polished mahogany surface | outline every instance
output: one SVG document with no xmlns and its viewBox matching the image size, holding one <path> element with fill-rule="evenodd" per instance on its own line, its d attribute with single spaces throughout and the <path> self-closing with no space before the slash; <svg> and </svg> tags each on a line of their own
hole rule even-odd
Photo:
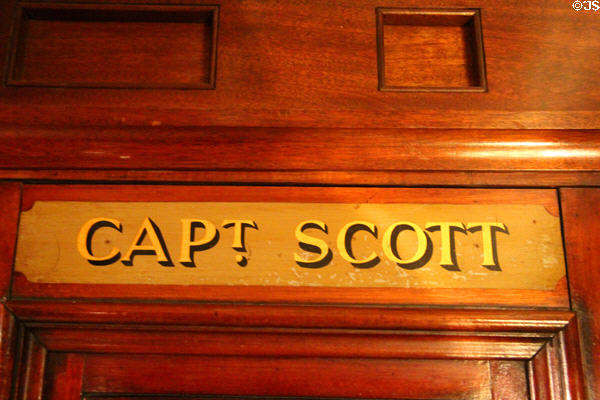
<svg viewBox="0 0 600 400">
<path fill-rule="evenodd" d="M 195 0 L 184 4 L 219 5 L 216 90 L 171 90 L 57 89 L 7 86 L 0 91 L 0 119 L 3 123 L 100 126 L 214 126 L 368 128 L 592 129 L 598 129 L 600 94 L 596 88 L 600 61 L 597 56 L 599 28 L 596 11 L 573 10 L 571 3 L 559 0 L 523 2 L 499 0 L 412 0 L 403 2 L 342 0 L 333 2 L 316 0 L 260 1 L 223 0 L 211 2 Z M 377 7 L 412 9 L 480 9 L 488 91 L 483 93 L 427 93 L 383 92 L 378 90 L 376 11 Z M 3 19 L 0 37 L 4 38 L 0 59 L 5 60 L 16 0 L 2 1 L 0 13 Z M 118 5 L 123 9 L 136 4 L 181 5 L 179 0 L 129 0 L 78 1 L 66 0 L 67 4 L 95 3 Z M 43 71 L 42 59 L 23 60 L 25 66 Z M 429 42 L 417 47 L 412 50 L 425 57 Z M 141 29 L 132 29 L 130 35 L 152 37 Z M 146 84 L 161 80 L 158 70 L 154 77 L 146 75 Z M 90 45 L 97 39 L 90 36 Z"/>
<path fill-rule="evenodd" d="M 600 303 L 597 297 L 600 165 L 600 12 L 571 1 L 449 0 L 366 1 L 270 0 L 55 0 L 34 1 L 8 0 L 0 2 L 0 180 L 0 398 L 14 400 L 217 399 L 366 398 L 441 400 L 592 400 L 600 392 L 598 350 Z M 378 199 L 394 201 L 399 197 L 450 203 L 494 198 L 500 202 L 542 204 L 561 219 L 568 275 L 555 289 L 546 291 L 474 290 L 346 291 L 342 289 L 206 288 L 200 297 L 192 288 L 136 286 L 34 285 L 12 272 L 20 212 L 39 200 L 175 201 L 195 193 L 277 202 L 294 195 L 300 201 L 318 201 L 323 185 L 336 201 L 364 200 L 374 193 Z"/>
<path fill-rule="evenodd" d="M 122 128 L 74 127 L 54 128 L 9 125 L 0 130 L 0 177 L 11 179 L 78 180 L 87 181 L 214 182 L 333 184 L 355 185 L 472 186 L 587 186 L 600 184 L 600 134 L 596 131 L 560 130 L 496 130 L 352 129 L 242 128 L 216 127 L 198 128 L 138 127 Z"/>
<path fill-rule="evenodd" d="M 573 309 L 578 312 L 579 322 L 583 340 L 587 350 L 583 353 L 585 358 L 586 372 L 589 376 L 588 384 L 590 393 L 600 393 L 600 383 L 597 377 L 600 370 L 600 354 L 598 350 L 600 334 L 600 323 L 598 316 L 600 309 L 600 294 L 597 289 L 597 279 L 600 269 L 600 261 L 598 241 L 600 234 L 600 189 L 574 189 L 561 189 L 561 197 L 563 201 L 565 236 L 565 243 L 567 251 L 567 260 L 569 264 L 569 275 L 570 289 Z"/>
<path fill-rule="evenodd" d="M 24 352 L 16 390 L 20 397 L 37 396 L 54 399 L 60 394 L 73 399 L 81 393 L 91 396 L 104 394 L 199 395 L 277 397 L 298 397 L 448 399 L 524 399 L 527 395 L 551 399 L 584 399 L 583 378 L 581 374 L 576 321 L 572 313 L 563 311 L 526 311 L 383 308 L 332 308 L 314 307 L 182 305 L 124 304 L 108 308 L 98 303 L 58 303 L 14 301 L 7 304 L 25 323 Z M 507 388 L 500 383 L 509 377 L 515 378 Z M 525 370 L 530 385 L 525 390 Z"/>
</svg>

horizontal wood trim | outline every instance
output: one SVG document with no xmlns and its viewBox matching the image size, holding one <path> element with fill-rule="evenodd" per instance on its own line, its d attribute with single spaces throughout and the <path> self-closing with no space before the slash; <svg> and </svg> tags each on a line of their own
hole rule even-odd
<svg viewBox="0 0 600 400">
<path fill-rule="evenodd" d="M 192 307 L 186 304 L 147 304 L 87 302 L 10 301 L 7 306 L 22 320 L 28 322 L 68 322 L 162 324 L 224 326 L 243 326 L 289 328 L 326 328 L 349 329 L 464 331 L 468 332 L 478 331 L 538 333 L 554 333 L 563 328 L 573 319 L 574 314 L 568 311 L 544 311 L 453 309 L 441 309 L 390 307 L 361 307 L 257 305 L 233 305 L 197 304 Z"/>
<path fill-rule="evenodd" d="M 280 202 L 323 203 L 380 203 L 384 204 L 403 203 L 434 204 L 449 204 L 532 205 L 541 205 L 553 216 L 558 217 L 558 199 L 556 190 L 542 189 L 489 189 L 467 188 L 373 188 L 355 187 L 265 186 L 261 187 L 236 185 L 210 186 L 132 185 L 77 185 L 25 184 L 23 188 L 21 211 L 29 211 L 36 201 L 78 201 L 101 202 L 253 202 L 276 203 Z"/>
<path fill-rule="evenodd" d="M 390 332 L 384 335 L 375 331 L 365 332 L 298 330 L 274 330 L 262 328 L 226 330 L 201 329 L 173 330 L 171 326 L 147 331 L 142 325 L 128 328 L 90 328 L 59 326 L 32 327 L 32 331 L 43 345 L 52 351 L 86 353 L 180 354 L 189 355 L 300 357 L 375 358 L 428 359 L 510 359 L 527 360 L 533 357 L 547 341 L 547 337 L 512 335 L 464 335 Z"/>
<path fill-rule="evenodd" d="M 547 171 L 598 172 L 600 163 L 600 131 L 478 130 L 372 129 L 228 128 L 86 128 L 44 128 L 5 126 L 0 133 L 0 170 L 60 170 L 64 169 L 151 170 L 180 171 L 184 170 L 237 171 L 315 171 L 426 172 L 461 171 L 500 172 Z"/>
<path fill-rule="evenodd" d="M 207 170 L 191 171 L 145 170 L 99 170 L 95 169 L 85 170 L 66 169 L 56 170 L 47 169 L 31 170 L 16 170 L 0 169 L 0 179 L 14 179 L 26 181 L 67 182 L 113 182 L 136 183 L 142 182 L 178 184 L 203 183 L 218 184 L 237 183 L 266 185 L 273 184 L 345 185 L 361 185 L 428 186 L 442 186 L 515 187 L 543 187 L 596 186 L 600 185 L 600 171 L 594 172 L 559 171 L 547 172 L 528 171 L 524 172 L 506 172 L 426 171 L 304 171 L 246 171 L 242 170 L 222 171 Z"/>
<path fill-rule="evenodd" d="M 253 303 L 291 304 L 301 302 L 305 304 L 372 304 L 413 306 L 426 305 L 481 307 L 503 306 L 516 308 L 525 307 L 568 309 L 569 304 L 564 285 L 559 284 L 555 291 L 535 290 L 479 289 L 417 289 L 353 288 L 277 287 L 250 287 L 206 286 L 202 288 L 201 301 Z M 16 274 L 14 284 L 19 289 L 13 293 L 13 299 L 31 299 L 35 298 L 48 300 L 65 299 L 88 300 L 117 299 L 128 301 L 151 299 L 158 301 L 200 301 L 197 289 L 171 285 L 126 285 L 84 285 L 68 284 L 64 285 L 52 284 L 33 284 L 26 281 L 22 274 Z"/>
</svg>

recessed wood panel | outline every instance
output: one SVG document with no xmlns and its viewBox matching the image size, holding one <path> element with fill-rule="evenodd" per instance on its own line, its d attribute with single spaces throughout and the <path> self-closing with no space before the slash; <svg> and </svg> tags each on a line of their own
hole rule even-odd
<svg viewBox="0 0 600 400">
<path fill-rule="evenodd" d="M 13 57 L 8 81 L 8 85 L 59 87 L 154 88 L 213 88 L 217 21 L 217 7 L 191 6 L 183 7 L 173 6 L 169 7 L 81 5 L 46 5 L 26 2 L 19 10 L 19 24 L 13 50 Z"/>
<path fill-rule="evenodd" d="M 485 91 L 486 87 L 480 15 L 479 10 L 458 10 L 378 9 L 379 89 L 389 91 Z"/>
<path fill-rule="evenodd" d="M 16 124 L 26 131 L 37 125 L 60 127 L 110 127 L 125 126 L 149 127 L 145 138 L 154 137 L 164 144 L 173 142 L 168 134 L 157 135 L 154 126 L 300 127 L 309 128 L 408 128 L 565 129 L 592 129 L 598 127 L 600 92 L 597 88 L 600 59 L 598 55 L 598 12 L 576 12 L 564 1 L 550 0 L 542 7 L 534 3 L 520 3 L 519 7 L 503 0 L 462 3 L 441 2 L 437 0 L 405 1 L 395 4 L 378 0 L 300 1 L 262 0 L 219 0 L 218 90 L 87 90 L 83 97 L 80 90 L 54 90 L 36 87 L 0 88 L 0 119 L 3 124 Z M 409 8 L 480 7 L 489 92 L 485 93 L 415 93 L 378 91 L 376 24 L 376 7 L 399 6 Z M 360 163 L 363 152 L 397 152 L 393 144 L 389 145 L 360 131 L 339 132 L 339 137 L 368 138 L 368 142 L 357 154 L 336 154 L 328 137 L 317 136 L 315 143 L 331 145 L 327 160 L 349 160 Z M 7 42 L 13 21 L 15 0 L 0 1 L 0 32 Z M 285 166 L 312 152 L 293 141 L 280 154 Z M 280 143 L 298 138 L 284 130 L 266 146 L 280 151 Z M 230 152 L 246 160 L 245 166 L 255 167 L 249 153 L 243 146 Z M 203 160 L 217 160 L 225 155 L 209 157 L 199 153 L 188 152 Z M 119 168 L 124 162 L 118 153 L 109 168 Z M 323 158 L 315 157 L 311 169 L 322 168 Z M 94 153 L 81 162 L 82 168 L 100 154 Z M 281 163 L 269 159 L 271 171 L 280 168 Z M 409 162 L 385 166 L 396 169 L 405 168 Z M 426 160 L 433 154 L 425 152 L 414 159 Z M 164 0 L 151 3 L 183 3 L 183 0 Z M 89 146 L 82 140 L 74 140 L 82 149 Z M 456 136 L 461 138 L 478 133 L 466 132 Z M 186 142 L 184 146 L 199 143 L 197 139 Z M 489 163 L 489 169 L 498 170 L 497 164 Z M 73 134 L 83 139 L 83 129 Z M 114 5 L 125 1 L 111 0 Z M 493 132 L 488 138 L 499 137 Z"/>
<path fill-rule="evenodd" d="M 456 400 L 462 399 L 491 400 L 489 367 L 487 361 L 415 360 L 394 360 L 294 358 L 201 357 L 177 356 L 93 355 L 86 355 L 82 389 L 84 393 L 113 393 L 196 394 L 205 394 L 247 396 L 353 397 L 360 398 L 433 399 Z"/>
</svg>

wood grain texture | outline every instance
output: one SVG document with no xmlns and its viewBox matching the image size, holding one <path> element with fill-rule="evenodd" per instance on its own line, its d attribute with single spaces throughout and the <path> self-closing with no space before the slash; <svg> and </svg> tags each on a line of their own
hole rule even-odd
<svg viewBox="0 0 600 400">
<path fill-rule="evenodd" d="M 43 396 L 44 400 L 80 400 L 82 396 L 82 391 L 84 364 L 84 359 L 82 355 L 73 353 L 48 353 L 45 369 L 46 370 Z"/>
<path fill-rule="evenodd" d="M 492 398 L 495 400 L 525 400 L 529 399 L 527 380 L 526 367 L 525 363 L 516 361 L 495 360 L 489 362 L 490 370 L 490 374 L 492 381 Z"/>
<path fill-rule="evenodd" d="M 600 171 L 587 171 L 583 172 L 569 171 L 539 172 L 535 171 L 501 172 L 475 172 L 461 171 L 457 172 L 441 171 L 436 172 L 376 171 L 246 171 L 242 170 L 224 171 L 120 170 L 76 170 L 72 169 L 60 170 L 39 169 L 41 170 L 0 170 L 0 177 L 13 179 L 43 181 L 51 183 L 72 182 L 86 182 L 90 183 L 105 182 L 135 183 L 148 182 L 159 184 L 195 184 L 199 183 L 210 184 L 221 184 L 294 185 L 304 184 L 311 185 L 333 185 L 406 186 L 429 187 L 435 186 L 456 187 L 472 186 L 477 187 L 510 188 L 520 187 L 529 188 L 533 186 L 550 188 L 578 186 L 597 186 L 600 182 Z"/>
<path fill-rule="evenodd" d="M 59 129 L 16 126 L 5 126 L 0 132 L 0 167 L 4 170 L 23 169 L 28 170 L 71 169 L 144 170 L 195 170 L 224 171 L 232 175 L 242 171 L 261 171 L 287 172 L 301 171 L 394 172 L 481 171 L 530 172 L 557 171 L 586 172 L 598 171 L 600 156 L 600 131 L 477 130 L 370 129 L 229 128 L 225 127 L 191 128 L 154 127 L 149 129 L 139 128 L 71 128 L 64 126 Z M 196 179 L 202 181 L 202 173 Z"/>
<path fill-rule="evenodd" d="M 543 311 L 462 310 L 349 307 L 308 307 L 147 304 L 13 302 L 11 307 L 26 325 L 28 338 L 18 380 L 18 392 L 36 395 L 43 386 L 45 394 L 62 393 L 76 397 L 78 389 L 86 396 L 109 394 L 147 394 L 160 395 L 305 396 L 428 399 L 500 399 L 503 392 L 515 399 L 524 389 L 523 365 L 496 361 L 488 366 L 488 359 L 527 360 L 532 366 L 530 375 L 532 388 L 555 387 L 553 399 L 583 399 L 576 390 L 578 361 L 569 359 L 577 347 L 573 331 L 574 316 L 571 312 Z M 510 388 L 501 387 L 508 377 L 520 375 Z M 45 384 L 39 380 L 40 371 L 45 371 Z M 431 380 L 432 373 L 440 379 Z M 544 389 L 533 389 L 542 394 Z"/>
<path fill-rule="evenodd" d="M 555 351 L 558 341 L 554 340 L 550 345 L 544 346 L 540 352 L 528 364 L 528 372 L 531 398 L 538 400 L 550 400 L 561 399 L 563 396 L 563 383 L 560 378 L 558 369 L 554 367 L 557 361 L 557 355 Z"/>
<path fill-rule="evenodd" d="M 193 305 L 164 303 L 150 304 L 58 301 L 10 301 L 7 306 L 24 322 L 46 322 L 51 323 L 78 322 L 109 324 L 124 324 L 128 323 L 146 325 L 158 324 L 249 327 L 360 329 L 397 330 L 401 329 L 420 331 L 436 330 L 474 332 L 503 332 L 554 333 L 565 327 L 574 318 L 570 311 L 550 310 L 523 311 L 518 310 L 452 309 L 431 309 L 399 307 L 331 306 L 286 306 L 282 305 L 198 304 Z"/>
<path fill-rule="evenodd" d="M 519 335 L 480 335 L 427 334 L 392 332 L 384 334 L 368 331 L 359 333 L 309 330 L 238 329 L 234 330 L 192 329 L 175 329 L 164 326 L 149 329 L 139 325 L 134 327 L 113 329 L 109 327 L 85 328 L 62 326 L 47 326 L 34 328 L 35 336 L 46 347 L 54 351 L 83 353 L 88 352 L 98 353 L 192 355 L 273 357 L 310 357 L 409 359 L 452 359 L 469 360 L 492 359 L 530 360 L 547 341 L 547 337 L 534 337 Z"/>
<path fill-rule="evenodd" d="M 386 91 L 443 92 L 482 92 L 487 90 L 487 83 L 485 75 L 485 62 L 479 10 L 459 9 L 448 10 L 388 8 L 377 8 L 377 31 L 379 90 Z"/>
<path fill-rule="evenodd" d="M 231 185 L 208 186 L 200 185 L 190 186 L 168 185 L 115 185 L 108 184 L 88 185 L 74 184 L 64 185 L 42 184 L 28 184 L 23 187 L 23 194 L 21 203 L 22 211 L 28 211 L 36 201 L 86 201 L 109 202 L 215 202 L 219 201 L 238 202 L 267 202 L 340 203 L 375 203 L 460 204 L 494 204 L 498 205 L 523 204 L 542 205 L 552 216 L 559 217 L 557 191 L 549 189 L 490 189 L 468 188 L 397 188 L 363 187 L 275 186 L 253 186 Z"/>
<path fill-rule="evenodd" d="M 65 87 L 160 88 L 214 89 L 217 21 L 218 7 L 149 7 L 139 6 L 119 7 L 97 4 L 93 6 L 21 2 L 18 9 L 18 34 L 13 44 L 12 62 L 8 72 L 8 84 L 20 86 Z"/>
<path fill-rule="evenodd" d="M 379 288 L 374 289 L 356 288 L 349 290 L 342 288 L 301 288 L 204 286 L 201 292 L 192 287 L 162 285 L 149 287 L 145 285 L 115 285 L 45 284 L 29 282 L 22 274 L 16 272 L 13 287 L 14 298 L 44 297 L 57 298 L 121 298 L 226 301 L 236 301 L 333 303 L 426 304 L 535 306 L 540 307 L 568 307 L 568 299 L 564 280 L 552 290 L 501 290 L 481 289 L 459 290 L 433 290 L 393 288 L 389 289 Z M 439 204 L 450 202 L 456 204 L 541 204 L 553 215 L 558 215 L 556 193 L 551 190 L 506 190 L 450 189 L 351 188 L 341 187 L 328 188 L 316 187 L 170 186 L 58 185 L 33 185 L 25 187 L 23 199 L 23 210 L 29 209 L 35 200 L 124 201 L 226 201 L 285 202 L 331 202 L 384 203 L 397 202 Z"/>
<path fill-rule="evenodd" d="M 16 355 L 18 339 L 18 334 L 17 321 L 3 303 L 0 307 L 0 398 L 5 399 L 9 399 L 11 393 Z"/>
<path fill-rule="evenodd" d="M 389 5 L 376 0 L 323 2 L 318 0 L 258 1 L 223 0 L 219 2 L 220 8 L 218 87 L 217 91 L 139 91 L 96 89 L 83 92 L 79 90 L 61 91 L 32 88 L 4 88 L 0 97 L 0 119 L 3 123 L 104 126 L 134 125 L 150 126 L 154 121 L 163 125 L 214 126 L 376 127 L 489 128 L 585 129 L 598 127 L 599 112 L 592 105 L 600 103 L 597 79 L 600 62 L 597 57 L 599 43 L 597 17 L 593 12 L 575 12 L 570 5 L 558 0 L 547 1 L 542 8 L 538 3 L 519 4 L 498 0 L 452 2 L 445 0 L 412 0 L 401 3 L 405 8 L 481 8 L 489 93 L 460 93 L 438 94 L 379 92 L 377 88 L 377 65 L 375 23 L 375 8 Z M 8 12 L 2 24 L 5 39 L 12 14 Z M 178 0 L 143 3 L 177 4 Z M 104 4 L 123 3 L 118 0 L 105 0 Z M 4 2 L 10 11 L 15 0 Z"/>
<path fill-rule="evenodd" d="M 469 398 L 479 400 L 490 400 L 489 373 L 486 362 L 477 361 L 465 362 L 455 361 L 379 360 L 356 359 L 351 362 L 334 358 L 321 359 L 228 357 L 224 358 L 180 356 L 107 356 L 90 354 L 85 356 L 84 392 L 89 393 L 162 393 L 255 396 L 294 396 L 428 399 L 452 399 Z M 440 377 L 432 382 L 431 376 Z M 163 379 L 167 375 L 171 379 Z"/>
<path fill-rule="evenodd" d="M 560 358 L 560 377 L 566 392 L 570 394 L 571 398 L 579 400 L 584 400 L 590 397 L 593 392 L 585 386 L 586 372 L 583 365 L 581 353 L 583 349 L 580 339 L 578 321 L 574 318 L 557 336 L 559 345 L 558 354 Z"/>
<path fill-rule="evenodd" d="M 536 400 L 573 399 L 583 400 L 594 398 L 588 395 L 584 383 L 584 374 L 580 357 L 580 349 L 576 319 L 573 319 L 570 323 L 542 348 L 528 363 L 528 373 L 531 398 Z"/>
<path fill-rule="evenodd" d="M 204 301 L 244 303 L 252 302 L 292 304 L 296 303 L 315 304 L 386 304 L 410 306 L 431 305 L 443 305 L 457 307 L 504 307 L 522 308 L 526 307 L 568 309 L 568 301 L 563 284 L 554 291 L 487 289 L 422 289 L 302 288 L 279 288 L 275 287 L 255 288 L 220 286 L 205 286 L 200 296 L 197 290 L 179 286 L 119 285 L 111 285 L 97 286 L 70 284 L 63 285 L 33 284 L 25 280 L 19 273 L 15 277 L 15 288 L 14 299 L 28 299 L 35 298 L 48 300 L 57 299 L 119 299 L 125 301 L 139 299 L 152 299 L 158 301 Z"/>
<path fill-rule="evenodd" d="M 7 298 L 9 290 L 16 244 L 16 237 L 18 225 L 21 199 L 21 185 L 17 183 L 0 182 L 0 215 L 2 215 L 2 224 L 0 224 L 0 299 Z"/>
<path fill-rule="evenodd" d="M 564 223 L 564 232 L 569 274 L 569 282 L 573 308 L 579 314 L 581 341 L 584 350 L 582 356 L 585 367 L 586 386 L 592 395 L 600 393 L 600 344 L 600 294 L 597 288 L 597 283 L 600 278 L 600 249 L 597 244 L 600 231 L 600 189 L 562 189 L 560 193 Z"/>
<path fill-rule="evenodd" d="M 600 134 L 597 130 L 585 131 L 430 130 L 374 129 L 175 128 L 156 127 L 148 128 L 50 128 L 7 126 L 0 131 L 0 177 L 26 179 L 103 181 L 142 181 L 292 183 L 389 185 L 460 185 L 515 186 L 600 185 Z"/>
<path fill-rule="evenodd" d="M 26 335 L 19 367 L 18 378 L 16 382 L 15 395 L 15 400 L 42 400 L 44 380 L 45 367 L 47 352 L 45 348 L 39 343 L 33 334 L 29 333 Z"/>
</svg>

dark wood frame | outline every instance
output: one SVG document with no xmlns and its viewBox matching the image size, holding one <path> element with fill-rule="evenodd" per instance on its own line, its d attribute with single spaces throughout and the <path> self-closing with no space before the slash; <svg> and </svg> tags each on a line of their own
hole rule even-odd
<svg viewBox="0 0 600 400">
<path fill-rule="evenodd" d="M 4 313 L 3 333 L 7 336 L 4 347 L 18 348 L 13 357 L 4 349 L 2 363 L 17 372 L 13 395 L 14 400 L 38 398 L 44 385 L 44 365 L 48 352 L 57 351 L 66 353 L 71 362 L 67 363 L 68 377 L 63 377 L 69 393 L 65 400 L 79 399 L 84 365 L 78 353 L 96 353 L 153 354 L 160 353 L 223 356 L 272 357 L 326 357 L 396 359 L 468 359 L 487 360 L 498 359 L 526 361 L 532 399 L 584 399 L 583 377 L 581 368 L 577 322 L 573 313 L 566 311 L 524 311 L 436 309 L 294 306 L 252 306 L 197 304 L 193 308 L 174 304 L 131 304 L 12 301 L 6 305 L 12 314 Z M 297 338 L 308 336 L 311 341 L 302 341 Z"/>
</svg>

